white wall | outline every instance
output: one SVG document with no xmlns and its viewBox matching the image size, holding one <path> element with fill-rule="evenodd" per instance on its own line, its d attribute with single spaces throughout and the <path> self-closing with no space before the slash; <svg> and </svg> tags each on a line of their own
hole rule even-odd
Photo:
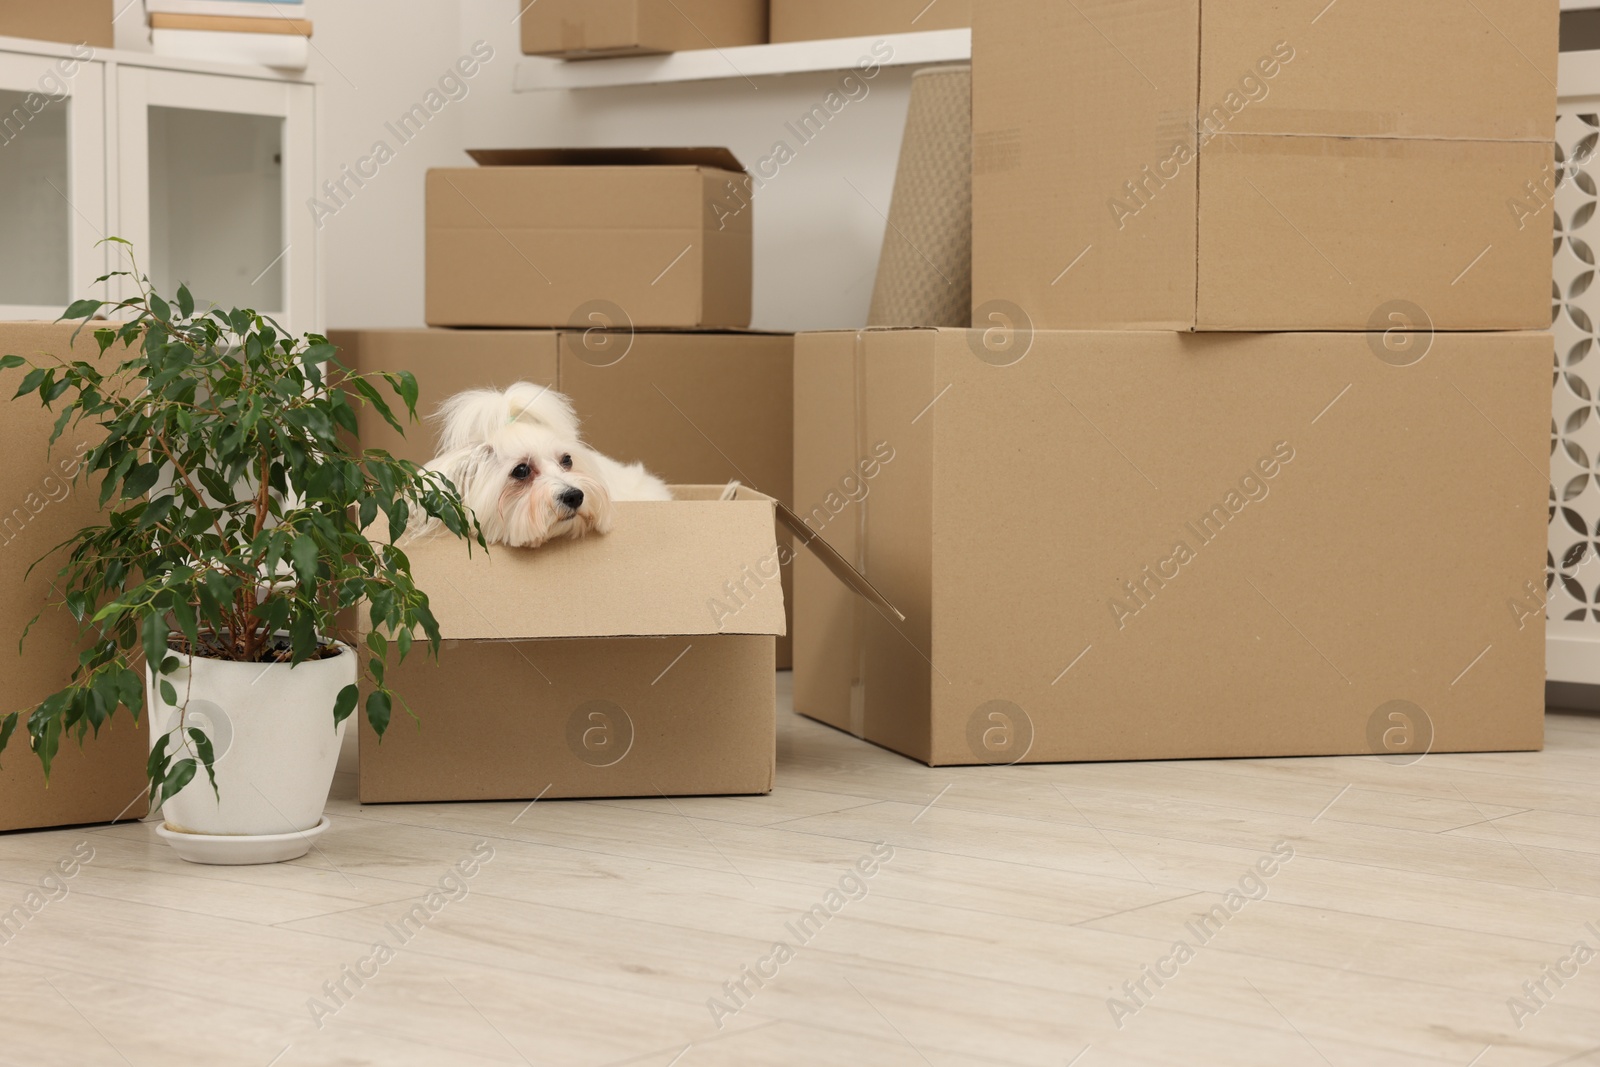
<svg viewBox="0 0 1600 1067">
<path fill-rule="evenodd" d="M 812 141 L 804 145 L 784 125 L 808 112 L 840 81 L 837 73 L 663 86 L 522 94 L 511 91 L 515 67 L 521 58 L 514 18 L 521 4 L 514 0 L 409 0 L 397 16 L 396 5 L 378 0 L 313 0 L 316 30 L 312 72 L 319 83 L 319 180 L 332 180 L 382 138 L 397 148 L 395 158 L 322 224 L 321 241 L 327 327 L 422 326 L 423 176 L 429 167 L 470 165 L 466 148 L 610 145 L 727 145 L 752 168 L 783 140 L 795 156 L 757 195 L 754 326 L 790 330 L 857 326 L 865 323 L 909 94 L 910 71 L 887 68 Z M 464 100 L 448 104 L 413 141 L 401 147 L 384 126 L 419 100 L 480 39 L 495 49 Z"/>
</svg>

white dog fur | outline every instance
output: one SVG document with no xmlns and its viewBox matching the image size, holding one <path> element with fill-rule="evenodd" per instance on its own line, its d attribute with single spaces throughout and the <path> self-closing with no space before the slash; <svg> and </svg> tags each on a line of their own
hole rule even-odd
<svg viewBox="0 0 1600 1067">
<path fill-rule="evenodd" d="M 427 467 L 444 474 L 453 482 L 478 520 L 487 543 L 533 548 L 553 539 L 607 533 L 612 526 L 615 501 L 665 501 L 673 499 L 666 484 L 639 464 L 626 465 L 589 448 L 581 440 L 577 415 L 569 398 L 546 387 L 522 381 L 504 390 L 481 389 L 464 392 L 445 401 L 437 416 L 441 423 L 439 454 Z"/>
</svg>

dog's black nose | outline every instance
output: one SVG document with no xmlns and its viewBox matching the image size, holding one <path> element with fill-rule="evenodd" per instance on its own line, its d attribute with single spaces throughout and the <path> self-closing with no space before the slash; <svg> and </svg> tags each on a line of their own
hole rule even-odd
<svg viewBox="0 0 1600 1067">
<path fill-rule="evenodd" d="M 559 502 L 568 509 L 575 511 L 580 508 L 584 500 L 584 493 L 580 490 L 573 488 L 562 492 L 558 498 Z"/>
</svg>

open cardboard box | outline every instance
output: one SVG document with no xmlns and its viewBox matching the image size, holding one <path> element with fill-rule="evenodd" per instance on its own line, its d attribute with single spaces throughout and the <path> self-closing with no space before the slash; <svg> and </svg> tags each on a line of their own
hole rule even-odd
<svg viewBox="0 0 1600 1067">
<path fill-rule="evenodd" d="M 393 329 L 330 332 L 348 365 L 362 372 L 411 371 L 421 384 L 420 413 L 432 413 L 449 397 L 469 388 L 504 387 L 521 380 L 549 386 L 570 395 L 582 420 L 582 435 L 592 447 L 623 462 L 641 462 L 671 484 L 720 484 L 736 480 L 793 507 L 793 335 L 747 331 L 609 333 L 601 331 Z M 361 444 L 424 464 L 434 455 L 434 425 L 409 426 L 405 437 L 394 431 L 371 407 L 357 411 Z M 790 636 L 778 638 L 777 669 L 791 667 Z M 786 612 L 791 611 L 792 567 L 783 571 Z"/>
<path fill-rule="evenodd" d="M 798 335 L 796 366 L 797 493 L 802 515 L 909 616 L 901 625 L 845 595 L 803 555 L 796 562 L 795 710 L 931 764 L 1259 757 L 1538 749 L 1542 745 L 1551 335 L 1542 333 L 1448 334 L 1399 340 L 1338 333 L 1041 332 L 998 357 L 976 330 L 888 330 Z M 840 500 L 840 481 L 873 452 L 889 456 L 850 501 Z"/>
<path fill-rule="evenodd" d="M 1168 329 L 1191 330 L 1540 329 L 1548 326 L 1558 31 L 1557 5 L 1516 0 L 1477 0 L 1463 5 L 1366 0 L 1297 4 L 1228 0 L 988 0 L 977 7 L 974 30 L 974 325 L 986 328 L 1027 317 L 1037 329 Z"/>
<path fill-rule="evenodd" d="M 494 547 L 487 554 L 448 534 L 405 543 L 416 584 L 426 591 L 445 640 L 436 663 L 419 643 L 404 664 L 390 664 L 386 680 L 421 721 L 397 712 L 383 742 L 361 721 L 360 798 L 365 803 L 510 799 L 767 793 L 775 772 L 775 637 L 785 631 L 778 529 L 815 540 L 791 510 L 762 493 L 719 486 L 675 486 L 673 502 L 618 503 L 614 531 L 602 536 L 556 542 L 531 550 Z M 824 544 L 815 544 L 821 564 L 878 608 L 899 617 L 878 592 Z"/>
<path fill-rule="evenodd" d="M 727 148 L 476 149 L 468 153 L 478 167 L 431 169 L 426 178 L 426 321 L 433 326 L 501 327 L 744 328 L 750 324 L 752 296 L 752 207 L 747 172 Z"/>
<path fill-rule="evenodd" d="M 52 607 L 54 575 L 65 560 L 65 552 L 52 553 L 27 575 L 28 568 L 82 528 L 102 520 L 95 488 L 81 477 L 82 458 L 97 441 L 90 424 L 68 429 L 52 449 L 47 446 L 56 415 L 40 406 L 34 396 L 10 404 L 0 422 L 0 448 L 8 459 L 0 468 L 0 656 L 0 715 L 29 708 L 69 683 L 80 649 L 76 623 L 64 608 Z M 0 831 L 142 818 L 147 812 L 145 764 L 149 746 L 147 721 L 136 723 L 123 711 L 79 745 L 74 738 L 62 739 L 47 788 L 37 757 L 30 751 L 26 726 L 20 721 L 0 762 Z M 0 354 L 95 360 L 94 339 L 84 333 L 75 349 L 70 344 L 76 323 L 9 322 L 0 324 Z M 0 396 L 13 396 L 26 370 L 0 371 Z M 21 652 L 17 640 L 36 613 L 40 616 Z"/>
</svg>

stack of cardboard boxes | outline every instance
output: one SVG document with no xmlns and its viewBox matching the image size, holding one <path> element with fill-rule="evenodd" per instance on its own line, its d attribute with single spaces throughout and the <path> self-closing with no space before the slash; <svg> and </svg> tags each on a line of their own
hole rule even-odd
<svg viewBox="0 0 1600 1067">
<path fill-rule="evenodd" d="M 723 149 L 475 151 L 476 167 L 432 170 L 427 183 L 426 329 L 335 332 L 347 363 L 362 371 L 411 371 L 421 384 L 423 411 L 464 389 L 532 381 L 571 396 L 589 446 L 625 462 L 642 462 L 678 489 L 672 505 L 623 504 L 613 535 L 470 557 L 454 539 L 408 546 L 419 585 L 428 590 L 447 642 L 439 665 L 416 655 L 388 678 L 421 719 L 421 731 L 403 721 L 381 742 L 363 725 L 360 794 L 368 802 L 582 796 L 765 792 L 771 788 L 775 756 L 773 669 L 789 667 L 786 603 L 788 541 L 775 538 L 773 501 L 791 501 L 793 336 L 751 331 L 751 214 L 748 176 Z M 421 463 L 434 455 L 431 426 L 399 436 L 370 410 L 360 420 L 361 443 Z M 723 486 L 736 481 L 744 487 L 735 500 L 721 500 Z"/>
<path fill-rule="evenodd" d="M 796 710 L 932 764 L 1450 751 L 1535 748 L 1541 744 L 1544 646 L 1542 614 L 1548 412 L 1550 219 L 1529 192 L 1551 177 L 1558 13 L 1512 0 L 1447 7 L 1361 0 L 1293 5 L 1223 0 L 987 0 L 974 27 L 974 329 L 801 334 L 796 357 L 797 496 L 803 513 L 909 617 L 899 626 L 835 589 L 806 558 L 797 561 Z"/>
</svg>

